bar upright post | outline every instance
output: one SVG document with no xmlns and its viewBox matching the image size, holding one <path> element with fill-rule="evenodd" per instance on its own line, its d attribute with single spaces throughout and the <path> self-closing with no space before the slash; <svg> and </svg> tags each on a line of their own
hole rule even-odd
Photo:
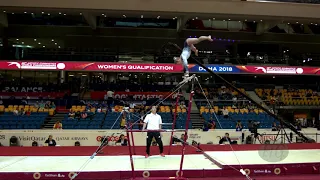
<svg viewBox="0 0 320 180">
<path fill-rule="evenodd" d="M 184 137 L 182 152 L 181 160 L 180 164 L 179 177 L 177 178 L 181 178 L 183 174 L 182 171 L 184 159 L 186 144 L 187 139 L 188 135 L 188 132 L 190 120 L 190 116 L 192 104 L 192 100 L 194 95 L 194 91 L 193 88 L 192 88 L 189 99 L 188 109 L 187 114 L 186 125 Z"/>
<path fill-rule="evenodd" d="M 128 128 L 126 129 L 127 131 L 126 132 L 128 140 L 128 144 L 129 150 L 130 159 L 132 174 L 132 179 L 135 179 L 134 166 L 134 164 L 132 154 L 131 145 L 130 138 L 130 134 L 128 130 Z"/>
<path fill-rule="evenodd" d="M 177 115 L 177 111 L 179 103 L 180 97 L 180 92 L 179 94 L 178 92 L 175 106 L 175 110 L 173 119 L 172 130 L 170 138 L 170 142 L 169 146 L 168 155 L 170 155 L 171 151 L 171 149 L 173 141 L 173 136 L 174 132 L 173 131 L 175 128 Z"/>
<path fill-rule="evenodd" d="M 130 133 L 132 142 L 133 151 L 133 154 L 136 155 L 135 146 L 133 133 L 132 129 L 133 125 L 131 121 L 130 124 L 130 131 L 131 129 Z M 128 141 L 130 140 L 129 138 Z"/>
</svg>

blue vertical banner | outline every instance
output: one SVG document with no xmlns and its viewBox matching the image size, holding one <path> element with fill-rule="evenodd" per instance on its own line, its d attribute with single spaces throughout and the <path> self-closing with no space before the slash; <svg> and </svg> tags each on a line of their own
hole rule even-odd
<svg viewBox="0 0 320 180">
<path fill-rule="evenodd" d="M 231 66 L 223 65 L 206 65 L 206 67 L 214 72 L 219 73 L 239 73 L 241 72 L 240 69 L 235 66 L 229 65 Z M 189 72 L 197 73 L 206 72 L 206 70 L 198 65 L 189 65 Z"/>
</svg>

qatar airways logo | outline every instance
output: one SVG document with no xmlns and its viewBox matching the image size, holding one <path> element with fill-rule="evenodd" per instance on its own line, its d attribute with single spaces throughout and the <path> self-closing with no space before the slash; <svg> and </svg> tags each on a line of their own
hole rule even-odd
<svg viewBox="0 0 320 180">
<path fill-rule="evenodd" d="M 8 62 L 8 67 L 14 67 L 14 66 L 18 69 L 32 69 L 49 70 L 62 70 L 66 68 L 66 65 L 64 63 L 60 63 L 44 62 Z"/>
<path fill-rule="evenodd" d="M 304 70 L 302 68 L 290 67 L 255 67 L 255 71 L 262 71 L 263 73 L 270 74 L 303 74 Z"/>
</svg>

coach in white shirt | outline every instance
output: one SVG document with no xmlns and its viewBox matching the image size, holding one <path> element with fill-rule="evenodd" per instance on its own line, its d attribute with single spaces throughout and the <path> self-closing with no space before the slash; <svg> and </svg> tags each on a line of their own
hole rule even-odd
<svg viewBox="0 0 320 180">
<path fill-rule="evenodd" d="M 157 107 L 155 106 L 153 106 L 151 110 L 151 113 L 146 116 L 144 120 L 143 130 L 144 132 L 145 128 L 148 130 L 161 130 L 161 126 L 162 122 L 161 116 L 158 114 L 157 113 Z M 150 155 L 150 147 L 153 139 L 154 137 L 156 141 L 159 146 L 161 156 L 164 157 L 163 150 L 163 144 L 161 138 L 160 132 L 158 131 L 149 131 L 151 132 L 147 132 L 147 137 L 146 144 L 147 142 L 146 152 L 146 156 L 144 157 L 148 158 Z"/>
</svg>

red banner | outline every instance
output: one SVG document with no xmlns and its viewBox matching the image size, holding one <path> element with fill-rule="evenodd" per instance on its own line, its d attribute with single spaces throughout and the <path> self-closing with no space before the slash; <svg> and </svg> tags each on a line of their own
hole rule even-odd
<svg viewBox="0 0 320 180">
<path fill-rule="evenodd" d="M 78 71 L 91 71 L 114 72 L 147 72 L 170 73 L 182 73 L 183 69 L 182 65 L 171 64 L 167 64 L 147 63 L 146 64 L 140 63 L 136 64 L 128 63 L 115 63 L 93 62 L 57 62 L 25 61 L 0 61 L 0 70 L 55 70 Z M 320 67 L 311 67 L 277 66 L 245 66 L 223 65 L 206 65 L 208 68 L 217 73 L 240 74 L 269 74 L 306 75 L 320 75 Z M 189 72 L 193 73 L 206 72 L 203 68 L 198 65 L 194 64 L 189 64 Z"/>
<path fill-rule="evenodd" d="M 0 69 L 13 70 L 56 70 L 79 71 L 106 71 L 113 72 L 111 71 L 132 72 L 165 72 L 169 73 L 178 72 L 182 72 L 183 69 L 181 65 L 169 64 L 154 64 L 148 63 L 144 64 L 142 63 L 138 64 L 120 63 L 115 63 L 93 62 L 54 62 L 32 61 L 0 61 Z"/>
<path fill-rule="evenodd" d="M 129 96 L 131 96 L 133 99 L 138 100 L 158 98 L 164 98 L 171 94 L 169 93 L 171 92 L 115 92 L 114 94 L 114 98 L 117 99 L 123 99 Z M 95 100 L 99 100 L 104 99 L 104 96 L 108 93 L 106 92 L 97 91 L 95 92 L 91 92 L 91 99 Z M 176 97 L 176 94 L 174 93 L 168 98 L 172 98 L 171 99 Z"/>
</svg>

